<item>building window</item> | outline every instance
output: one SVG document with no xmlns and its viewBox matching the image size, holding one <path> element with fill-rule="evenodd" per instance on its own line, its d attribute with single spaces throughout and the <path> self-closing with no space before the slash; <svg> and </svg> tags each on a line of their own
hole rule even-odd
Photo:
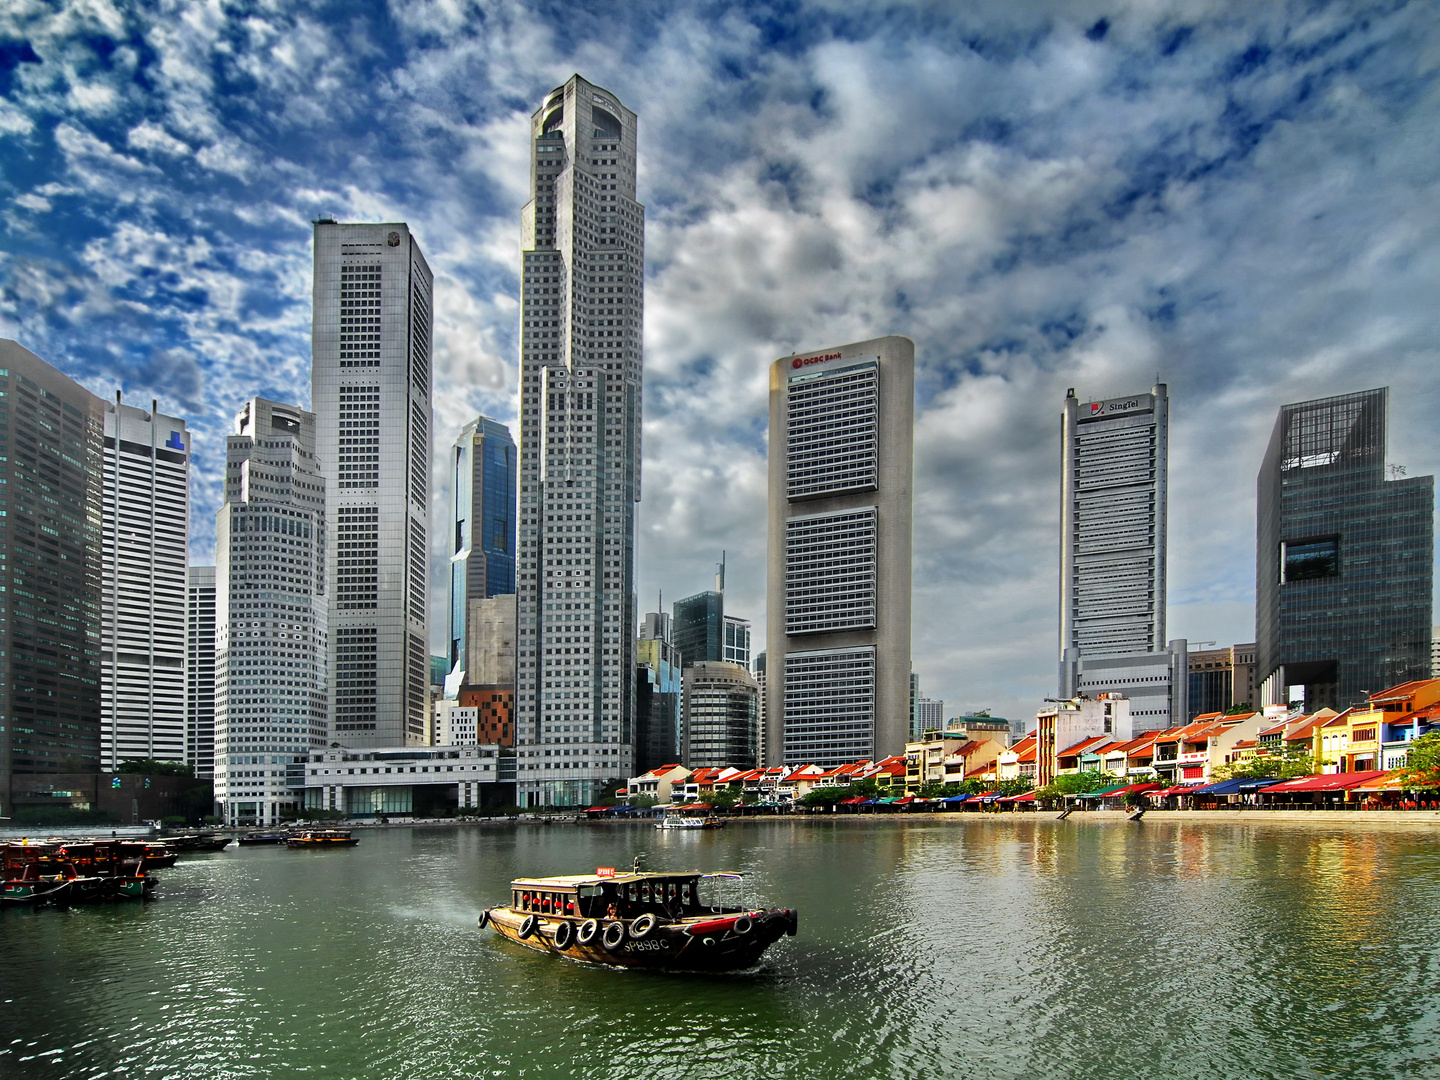
<svg viewBox="0 0 1440 1080">
<path fill-rule="evenodd" d="M 1282 582 L 1290 582 L 1340 576 L 1339 536 L 1331 536 L 1297 541 L 1281 542 L 1281 552 Z"/>
</svg>

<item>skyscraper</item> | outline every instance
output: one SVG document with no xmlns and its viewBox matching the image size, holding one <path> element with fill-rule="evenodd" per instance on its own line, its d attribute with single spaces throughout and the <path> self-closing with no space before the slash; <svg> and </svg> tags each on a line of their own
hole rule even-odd
<svg viewBox="0 0 1440 1080">
<path fill-rule="evenodd" d="M 524 806 L 586 804 L 601 793 L 607 780 L 629 777 L 633 761 L 635 602 L 633 589 L 635 508 L 640 498 L 644 211 L 636 199 L 636 116 L 609 93 L 575 76 L 549 94 L 531 119 L 531 200 L 522 211 L 521 441 L 519 580 L 518 794 Z"/>
<path fill-rule="evenodd" d="M 256 398 L 241 408 L 227 442 L 227 466 L 223 502 L 217 514 L 217 564 L 215 574 L 215 798 L 228 825 L 272 824 L 299 812 L 305 755 L 327 744 L 327 680 L 332 663 L 343 685 L 374 679 L 370 657 L 342 649 L 338 665 L 329 659 L 327 544 L 327 482 L 317 464 L 315 415 L 295 407 Z"/>
<path fill-rule="evenodd" d="M 701 661 L 685 665 L 683 673 L 684 748 L 681 761 L 691 768 L 710 766 L 750 769 L 756 766 L 756 741 L 758 721 L 758 688 L 751 674 L 740 664 L 722 661 Z"/>
<path fill-rule="evenodd" d="M 0 340 L 0 394 L 7 408 L 0 416 L 0 584 L 0 717 L 0 815 L 9 816 L 28 805 L 55 805 L 45 774 L 94 772 L 100 764 L 100 647 L 102 559 L 100 525 L 102 504 L 104 402 L 12 340 Z"/>
<path fill-rule="evenodd" d="M 1166 642 L 1166 580 L 1168 469 L 1168 398 L 1166 385 L 1157 383 L 1149 393 L 1083 403 L 1068 390 L 1062 420 L 1062 460 L 1060 650 L 1059 698 L 1066 699 L 1105 692 L 1122 693 L 1131 701 L 1129 722 L 1135 732 L 1160 729 L 1187 721 L 1188 670 L 1185 641 Z"/>
<path fill-rule="evenodd" d="M 725 564 L 722 552 L 722 561 L 717 564 L 714 588 L 681 599 L 672 605 L 675 646 L 679 650 L 683 664 L 725 659 L 726 635 L 724 608 L 724 586 Z"/>
<path fill-rule="evenodd" d="M 1258 478 L 1256 596 L 1258 705 L 1286 704 L 1302 686 L 1306 710 L 1344 708 L 1370 694 L 1411 679 L 1428 678 L 1432 611 L 1434 480 L 1431 476 L 1385 479 L 1388 387 L 1282 406 Z"/>
<path fill-rule="evenodd" d="M 187 590 L 186 723 L 186 761 L 191 764 L 197 777 L 209 779 L 214 775 L 215 740 L 215 694 L 216 568 L 212 566 L 191 566 L 188 571 Z"/>
<path fill-rule="evenodd" d="M 432 337 L 432 273 L 406 224 L 341 224 L 321 219 L 314 226 L 312 389 L 317 456 L 328 484 L 330 634 L 331 739 L 356 748 L 424 742 L 429 691 L 428 608 L 427 589 Z"/>
<path fill-rule="evenodd" d="M 681 762 L 683 753 L 683 730 L 681 726 L 683 695 L 680 655 L 673 641 L 671 617 L 663 613 L 647 613 L 641 627 L 636 652 L 636 747 L 635 770 L 637 775 L 659 766 Z"/>
<path fill-rule="evenodd" d="M 727 614 L 724 618 L 724 647 L 721 659 L 727 662 L 737 663 L 749 669 L 751 661 L 751 624 L 750 620 Z"/>
<path fill-rule="evenodd" d="M 189 532 L 189 435 L 183 420 L 148 411 L 121 403 L 118 397 L 105 405 L 102 613 L 101 632 L 101 767 L 113 770 L 124 759 L 186 760 L 185 666 L 187 642 L 186 587 Z"/>
<path fill-rule="evenodd" d="M 905 337 L 886 337 L 777 360 L 770 368 L 770 426 L 767 614 L 767 763 L 835 765 L 902 752 L 909 728 L 914 367 L 914 344 Z"/>
<path fill-rule="evenodd" d="M 470 602 L 515 592 L 516 489 L 517 451 L 508 427 L 482 415 L 464 427 L 452 450 L 449 604 L 449 669 L 465 662 Z"/>
</svg>

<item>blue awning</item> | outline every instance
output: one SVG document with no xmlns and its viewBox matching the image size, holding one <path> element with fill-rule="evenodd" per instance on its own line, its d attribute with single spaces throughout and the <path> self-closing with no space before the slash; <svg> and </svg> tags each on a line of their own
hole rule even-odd
<svg viewBox="0 0 1440 1080">
<path fill-rule="evenodd" d="M 968 793 L 947 797 L 937 800 L 937 801 L 945 803 L 960 803 L 967 800 L 972 796 Z"/>
<path fill-rule="evenodd" d="M 1192 796 L 1225 796 L 1250 792 L 1278 783 L 1278 779 L 1268 778 L 1237 778 L 1199 787 L 1188 793 Z"/>
</svg>

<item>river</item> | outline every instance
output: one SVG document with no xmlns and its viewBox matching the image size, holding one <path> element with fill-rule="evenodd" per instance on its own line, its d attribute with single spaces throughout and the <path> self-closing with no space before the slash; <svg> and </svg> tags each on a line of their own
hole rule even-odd
<svg viewBox="0 0 1440 1080">
<path fill-rule="evenodd" d="M 316 852 L 254 847 L 187 859 L 163 872 L 155 901 L 65 910 L 0 910 L 0 1077 L 334 1078 L 582 1077 L 589 1078 L 1007 1078 L 1440 1077 L 1440 833 L 1424 826 L 1059 821 L 994 815 L 952 823 L 923 818 L 745 822 L 711 834 L 660 833 L 643 825 L 423 827 L 365 831 L 356 849 Z M 739 869 L 749 873 L 753 897 L 800 910 L 799 936 L 777 943 L 756 972 L 708 978 L 595 969 L 521 949 L 474 925 L 480 907 L 505 901 L 510 878 L 626 865 L 641 852 L 651 868 Z"/>
</svg>

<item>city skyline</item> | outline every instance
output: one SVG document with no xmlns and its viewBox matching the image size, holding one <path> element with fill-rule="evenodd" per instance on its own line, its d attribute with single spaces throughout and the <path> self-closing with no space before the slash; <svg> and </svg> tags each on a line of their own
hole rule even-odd
<svg viewBox="0 0 1440 1080">
<path fill-rule="evenodd" d="M 651 207 L 644 500 L 639 507 L 640 597 L 705 578 L 713 549 L 730 549 L 732 603 L 763 626 L 764 364 L 807 342 L 904 332 L 918 341 L 915 668 L 928 695 L 1019 716 L 1053 685 L 1055 542 L 1053 401 L 1071 384 L 1097 399 L 1165 380 L 1173 396 L 1169 634 L 1194 640 L 1253 640 L 1254 475 L 1279 406 L 1384 384 L 1394 388 L 1391 463 L 1432 475 L 1438 451 L 1409 435 L 1436 406 L 1432 249 L 1438 215 L 1420 177 L 1434 174 L 1435 151 L 1418 134 L 1434 124 L 1433 74 L 1418 63 L 1427 30 L 1405 9 L 1360 24 L 1266 11 L 1212 21 L 1166 6 L 1104 18 L 982 11 L 921 27 L 902 18 L 839 27 L 814 14 L 781 20 L 782 47 L 758 44 L 743 9 L 724 26 L 678 11 L 670 33 L 627 13 L 600 34 L 616 51 L 600 60 L 521 9 L 484 41 L 475 22 L 445 26 L 447 45 L 429 44 L 418 12 L 344 30 L 396 42 L 375 61 L 348 60 L 339 25 L 275 20 L 253 39 L 208 26 L 186 39 L 132 14 L 107 29 L 62 7 L 44 17 L 0 16 L 6 39 L 30 43 L 4 71 L 0 139 L 13 150 L 0 291 L 0 334 L 15 338 L 102 397 L 159 398 L 161 412 L 194 420 L 196 563 L 210 562 L 227 419 L 255 393 L 307 407 L 309 220 L 409 221 L 437 270 L 435 458 L 477 411 L 515 425 L 519 309 L 514 214 L 524 199 L 524 130 L 534 101 L 577 69 L 645 115 L 638 199 Z M 264 70 L 247 89 L 257 111 L 241 113 L 209 79 L 157 79 L 141 94 L 128 73 L 150 63 L 126 42 L 140 39 L 185 71 Z M 430 615 L 443 611 L 438 544 L 431 544 Z M 300 33 L 312 47 L 293 56 L 274 49 Z M 950 611 L 971 611 L 974 629 L 950 627 Z M 300 86 L 313 108 L 286 106 Z"/>
</svg>

